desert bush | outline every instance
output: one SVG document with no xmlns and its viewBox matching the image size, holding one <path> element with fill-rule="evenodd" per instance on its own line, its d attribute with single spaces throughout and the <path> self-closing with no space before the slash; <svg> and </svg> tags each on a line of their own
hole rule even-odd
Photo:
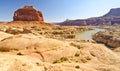
<svg viewBox="0 0 120 71">
<path fill-rule="evenodd" d="M 66 57 L 62 57 L 60 58 L 61 62 L 66 61 L 69 59 Z"/>
<path fill-rule="evenodd" d="M 61 58 L 54 61 L 53 60 L 53 64 L 58 63 L 60 63 L 68 60 L 68 58 L 66 57 L 61 57 Z"/>
<path fill-rule="evenodd" d="M 89 56 L 85 58 L 88 60 L 92 60 L 91 59 Z"/>
<path fill-rule="evenodd" d="M 78 69 L 80 68 L 78 64 L 77 66 L 74 67 Z"/>
<path fill-rule="evenodd" d="M 75 56 L 78 57 L 80 56 L 80 53 L 76 52 Z"/>
<path fill-rule="evenodd" d="M 52 62 L 54 63 L 52 64 L 60 63 L 62 61 L 58 60 L 56 60 Z"/>
<path fill-rule="evenodd" d="M 0 47 L 0 51 L 3 52 L 9 52 L 11 50 L 9 49 L 4 47 Z"/>
<path fill-rule="evenodd" d="M 73 43 L 69 44 L 71 45 L 78 48 L 78 49 L 83 48 L 83 47 L 77 44 Z"/>
<path fill-rule="evenodd" d="M 18 55 L 24 55 L 20 52 L 18 53 L 16 54 Z"/>
<path fill-rule="evenodd" d="M 85 63 L 88 61 L 84 58 L 80 60 L 84 63 Z"/>
</svg>

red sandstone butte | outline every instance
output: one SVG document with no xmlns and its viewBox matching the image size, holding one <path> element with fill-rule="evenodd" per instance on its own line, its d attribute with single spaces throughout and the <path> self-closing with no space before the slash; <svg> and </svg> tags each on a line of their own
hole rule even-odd
<svg viewBox="0 0 120 71">
<path fill-rule="evenodd" d="M 44 21 L 43 16 L 41 11 L 37 11 L 33 6 L 24 6 L 24 8 L 19 9 L 16 11 L 15 12 L 13 17 L 13 21 Z"/>
</svg>

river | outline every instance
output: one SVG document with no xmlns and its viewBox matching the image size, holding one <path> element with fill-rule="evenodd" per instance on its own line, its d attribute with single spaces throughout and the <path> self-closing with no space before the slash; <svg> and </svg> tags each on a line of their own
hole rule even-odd
<svg viewBox="0 0 120 71">
<path fill-rule="evenodd" d="M 104 31 L 105 29 L 96 28 L 93 30 L 91 30 L 83 32 L 76 34 L 75 38 L 77 39 L 86 40 L 92 40 L 92 35 L 93 35 L 98 32 L 100 31 Z"/>
</svg>

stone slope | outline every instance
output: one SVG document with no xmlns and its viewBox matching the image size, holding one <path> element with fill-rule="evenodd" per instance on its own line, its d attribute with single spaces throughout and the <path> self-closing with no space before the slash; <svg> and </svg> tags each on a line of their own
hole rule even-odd
<svg viewBox="0 0 120 71">
<path fill-rule="evenodd" d="M 60 55 L 57 53 L 61 52 L 61 48 L 54 52 L 54 50 L 50 51 L 49 52 L 48 56 L 46 56 L 47 61 L 48 60 L 55 61 L 60 59 L 60 64 L 59 62 L 54 64 L 53 65 L 51 61 L 49 64 L 46 60 L 45 62 L 40 59 L 40 57 L 39 53 L 30 52 L 27 54 L 22 53 L 22 52 L 16 55 L 15 52 L 16 51 L 6 52 L 0 52 L 0 65 L 1 63 L 0 70 L 3 71 L 18 71 L 22 70 L 29 71 L 29 70 L 34 71 L 39 71 L 37 70 L 44 71 L 84 71 L 82 70 L 87 71 L 119 71 L 120 69 L 120 56 L 119 56 L 109 49 L 104 46 L 100 44 L 89 43 L 77 42 L 70 41 L 69 43 L 76 48 L 79 46 L 82 47 L 77 50 L 77 54 L 79 52 L 80 55 L 78 56 L 64 56 L 65 52 L 68 53 L 68 51 L 72 48 L 70 47 L 67 51 L 66 49 L 64 53 L 63 51 L 62 57 L 56 58 L 54 57 Z M 52 60 L 48 57 L 51 57 L 55 59 L 53 60 Z M 55 56 L 50 55 L 52 54 L 53 52 Z M 43 56 L 45 56 L 44 53 Z M 67 58 L 67 60 L 64 59 Z M 46 52 L 48 53 L 47 50 Z M 75 46 L 76 44 L 77 46 Z M 19 50 L 18 52 L 20 52 Z"/>
<path fill-rule="evenodd" d="M 6 38 L 13 36 L 12 34 L 4 33 L 5 32 L 0 32 L 0 41 Z"/>
<path fill-rule="evenodd" d="M 23 35 L 18 35 L 5 38 L 4 39 L 0 41 L 0 51 L 4 51 L 8 52 L 12 50 L 14 51 L 18 50 L 17 51 L 19 50 L 23 52 L 23 54 L 27 54 L 26 53 L 28 54 L 30 50 L 30 54 L 31 52 L 36 53 L 41 54 L 43 59 L 41 60 L 48 62 L 53 62 L 54 59 L 66 56 L 74 56 L 77 50 L 75 47 L 70 46 L 66 43 L 65 45 L 64 42 L 53 39 L 50 39 L 44 38 L 40 36 L 36 36 L 31 34 L 26 34 L 28 35 L 25 34 L 21 34 Z M 28 51 L 26 51 L 27 49 Z"/>
<path fill-rule="evenodd" d="M 78 30 L 84 30 L 84 29 L 76 27 L 76 30 L 75 27 L 52 27 L 54 28 L 48 27 L 44 27 L 26 26 L 22 26 L 22 28 L 25 28 L 31 31 L 32 31 L 31 28 L 35 28 L 34 29 L 34 33 L 31 32 L 27 33 L 10 34 L 6 33 L 5 29 L 11 28 L 15 30 L 20 31 L 21 29 L 21 27 L 15 26 L 9 26 L 5 25 L 7 26 L 2 26 L 1 25 L 0 30 L 4 32 L 0 32 L 0 71 L 42 71 L 120 71 L 120 61 L 119 48 L 113 51 L 102 44 L 99 44 L 94 42 L 84 41 L 73 39 L 67 39 L 61 40 L 49 38 L 44 37 L 44 36 L 39 34 L 35 34 L 35 33 L 39 33 L 35 31 L 36 30 L 40 31 L 40 30 L 47 33 L 52 30 L 49 29 L 59 30 L 63 30 L 65 31 L 66 29 L 70 31 L 74 29 L 77 31 Z M 48 32 L 45 30 L 49 30 Z M 14 33 L 16 33 L 15 31 Z M 54 37 L 53 35 L 52 37 Z M 69 28 L 71 29 L 68 29 Z"/>
</svg>

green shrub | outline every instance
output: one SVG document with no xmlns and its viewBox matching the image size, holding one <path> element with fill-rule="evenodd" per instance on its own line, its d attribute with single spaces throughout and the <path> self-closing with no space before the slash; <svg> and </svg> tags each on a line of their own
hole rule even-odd
<svg viewBox="0 0 120 71">
<path fill-rule="evenodd" d="M 83 47 L 77 44 L 73 43 L 71 43 L 71 45 L 78 48 L 78 49 L 83 48 Z"/>
<path fill-rule="evenodd" d="M 55 60 L 53 63 L 54 64 L 62 62 L 59 60 Z"/>
<path fill-rule="evenodd" d="M 69 59 L 66 57 L 62 57 L 60 58 L 61 62 L 66 61 Z"/>
<path fill-rule="evenodd" d="M 84 63 L 88 62 L 87 61 L 87 60 L 83 58 L 83 59 L 80 60 Z"/>
<path fill-rule="evenodd" d="M 77 52 L 75 55 L 77 57 L 81 56 L 79 55 L 81 54 Z"/>
<path fill-rule="evenodd" d="M 53 64 L 63 62 L 68 60 L 68 58 L 66 57 L 62 57 L 59 59 L 54 61 Z"/>
<path fill-rule="evenodd" d="M 91 58 L 90 57 L 86 57 L 87 60 L 91 60 Z"/>
</svg>

